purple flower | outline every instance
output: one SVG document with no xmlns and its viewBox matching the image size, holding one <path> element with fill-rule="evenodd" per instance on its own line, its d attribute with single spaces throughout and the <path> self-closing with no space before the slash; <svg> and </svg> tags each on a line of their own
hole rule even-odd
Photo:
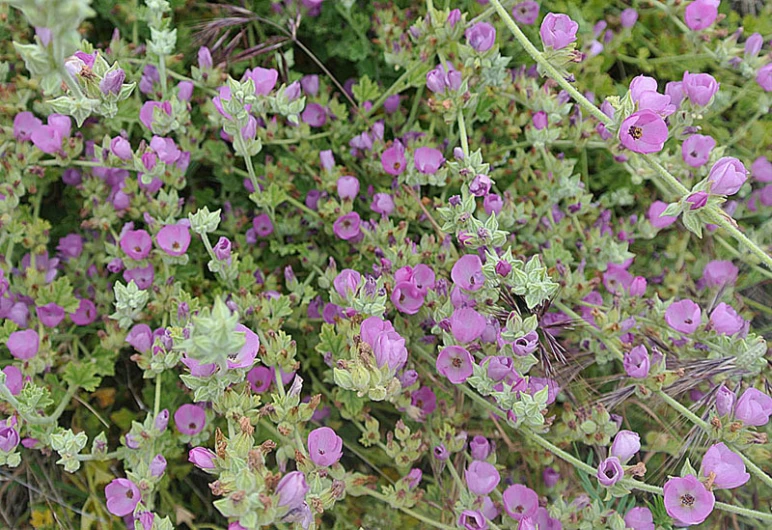
<svg viewBox="0 0 772 530">
<path fill-rule="evenodd" d="M 564 48 L 576 41 L 576 35 L 578 28 L 578 24 L 565 14 L 548 13 L 543 20 L 540 30 L 540 35 L 545 48 L 550 47 L 555 50 L 559 50 Z"/>
<path fill-rule="evenodd" d="M 28 330 L 15 331 L 10 334 L 5 344 L 14 358 L 22 360 L 27 360 L 36 356 L 39 350 L 39 334 L 33 329 L 26 329 Z"/>
<path fill-rule="evenodd" d="M 160 249 L 170 256 L 181 256 L 186 253 L 191 240 L 190 232 L 187 226 L 180 224 L 171 224 L 163 227 L 156 236 L 156 243 Z"/>
<path fill-rule="evenodd" d="M 407 281 L 403 281 L 396 284 L 392 292 L 390 299 L 395 306 L 399 311 L 409 315 L 416 314 L 422 306 L 424 302 L 424 294 L 416 287 L 414 283 Z"/>
<path fill-rule="evenodd" d="M 690 74 L 687 70 L 683 76 L 683 90 L 686 96 L 696 105 L 703 107 L 708 105 L 713 97 L 719 89 L 719 85 L 711 75 L 703 73 L 695 74 Z"/>
<path fill-rule="evenodd" d="M 279 496 L 278 506 L 287 508 L 291 511 L 301 506 L 305 500 L 305 496 L 309 489 L 304 474 L 299 471 L 294 471 L 284 475 L 277 485 L 275 493 Z"/>
<path fill-rule="evenodd" d="M 14 118 L 13 125 L 13 133 L 16 140 L 21 141 L 27 141 L 31 140 L 33 132 L 43 126 L 41 120 L 35 117 L 34 114 L 28 111 L 18 113 Z"/>
<path fill-rule="evenodd" d="M 708 179 L 711 184 L 710 190 L 712 194 L 723 195 L 732 195 L 738 192 L 747 179 L 747 171 L 744 165 L 738 159 L 731 157 L 722 157 L 711 168 Z"/>
<path fill-rule="evenodd" d="M 334 430 L 328 427 L 323 427 L 312 430 L 309 434 L 307 441 L 310 459 L 317 465 L 323 467 L 328 467 L 338 462 L 342 455 L 343 442 L 341 437 L 336 434 Z"/>
<path fill-rule="evenodd" d="M 751 58 L 756 57 L 759 53 L 763 45 L 764 40 L 761 34 L 757 33 L 753 33 L 752 35 L 748 37 L 745 43 L 744 50 L 744 54 L 747 58 Z"/>
<path fill-rule="evenodd" d="M 735 418 L 742 421 L 747 425 L 756 426 L 763 426 L 767 424 L 772 413 L 772 398 L 764 393 L 752 387 L 745 390 L 735 406 L 734 414 Z"/>
<path fill-rule="evenodd" d="M 311 127 L 321 127 L 325 125 L 327 118 L 327 111 L 322 105 L 315 103 L 309 103 L 301 114 L 301 118 L 304 123 L 306 123 Z"/>
<path fill-rule="evenodd" d="M 167 462 L 163 455 L 159 454 L 154 457 L 149 466 L 149 470 L 152 477 L 160 477 L 164 472 L 167 466 Z"/>
<path fill-rule="evenodd" d="M 411 393 L 411 405 L 419 409 L 421 413 L 421 417 L 424 418 L 436 410 L 437 400 L 435 393 L 428 387 L 422 386 L 422 387 Z"/>
<path fill-rule="evenodd" d="M 230 259 L 232 247 L 231 241 L 226 237 L 222 236 L 214 246 L 213 249 L 215 256 L 218 260 L 225 261 L 229 261 Z"/>
<path fill-rule="evenodd" d="M 215 466 L 214 461 L 217 455 L 211 450 L 201 447 L 195 447 L 190 450 L 188 460 L 196 466 L 202 469 L 214 469 Z"/>
<path fill-rule="evenodd" d="M 620 462 L 624 464 L 630 460 L 641 448 L 640 437 L 637 433 L 627 430 L 621 430 L 616 435 L 610 449 L 610 455 L 619 459 Z"/>
<path fill-rule="evenodd" d="M 256 216 L 253 220 L 253 228 L 256 235 L 263 238 L 267 237 L 273 233 L 274 229 L 271 219 L 267 213 L 263 213 Z"/>
<path fill-rule="evenodd" d="M 418 147 L 414 153 L 414 166 L 420 173 L 427 174 L 435 174 L 444 162 L 444 158 L 441 152 L 437 149 L 426 147 Z M 386 166 L 384 162 L 384 169 Z"/>
<path fill-rule="evenodd" d="M 487 175 L 483 174 L 477 174 L 469 185 L 469 190 L 472 195 L 479 197 L 487 196 L 489 192 L 492 185 L 492 181 Z"/>
<path fill-rule="evenodd" d="M 133 153 L 130 142 L 121 136 L 117 136 L 111 140 L 110 149 L 113 154 L 117 157 L 122 160 L 127 161 L 132 159 Z"/>
<path fill-rule="evenodd" d="M 355 294 L 361 281 L 361 274 L 355 270 L 349 269 L 345 269 L 339 273 L 333 281 L 333 285 L 336 292 L 344 299 Z"/>
<path fill-rule="evenodd" d="M 635 507 L 628 511 L 624 518 L 625 524 L 627 528 L 631 528 L 633 530 L 655 530 L 655 526 L 653 522 L 653 516 L 648 507 Z"/>
<path fill-rule="evenodd" d="M 548 125 L 548 117 L 547 113 L 543 111 L 539 111 L 533 115 L 532 121 L 533 125 L 537 130 L 541 130 L 545 129 Z"/>
<path fill-rule="evenodd" d="M 108 511 L 114 515 L 121 517 L 131 514 L 141 499 L 140 489 L 131 481 L 127 479 L 120 478 L 112 480 L 105 488 L 106 503 Z"/>
<path fill-rule="evenodd" d="M 372 347 L 376 362 L 379 368 L 387 365 L 390 371 L 396 371 L 406 363 L 408 354 L 405 344 L 405 339 L 395 331 L 383 331 L 375 337 Z"/>
<path fill-rule="evenodd" d="M 476 434 L 469 443 L 470 454 L 474 460 L 485 460 L 489 456 L 491 449 L 491 445 L 487 438 Z"/>
<path fill-rule="evenodd" d="M 482 272 L 482 263 L 478 255 L 469 254 L 461 257 L 454 265 L 451 271 L 451 278 L 456 285 L 462 289 L 470 291 L 476 291 L 482 288 L 484 285 L 485 278 Z"/>
<path fill-rule="evenodd" d="M 439 354 L 436 361 L 436 368 L 438 372 L 450 380 L 454 384 L 464 383 L 473 373 L 474 360 L 470 353 L 463 347 L 454 345 L 444 348 Z"/>
<path fill-rule="evenodd" d="M 389 321 L 385 321 L 376 316 L 372 316 L 363 321 L 360 326 L 360 333 L 361 339 L 372 347 L 374 345 L 376 337 L 383 332 L 390 331 L 394 331 L 393 325 Z"/>
<path fill-rule="evenodd" d="M 7 365 L 2 371 L 6 376 L 5 384 L 11 394 L 15 396 L 19 394 L 23 388 L 24 384 L 24 380 L 21 372 L 19 368 L 13 365 Z"/>
<path fill-rule="evenodd" d="M 772 91 L 772 63 L 768 63 L 758 70 L 755 80 L 766 92 Z"/>
<path fill-rule="evenodd" d="M 526 25 L 531 25 L 537 20 L 539 13 L 539 4 L 532 0 L 528 0 L 518 4 L 513 7 L 512 12 L 513 17 L 518 23 Z"/>
<path fill-rule="evenodd" d="M 686 139 L 683 143 L 681 151 L 684 162 L 692 167 L 700 167 L 708 162 L 711 152 L 716 145 L 716 141 L 712 137 L 696 134 Z"/>
<path fill-rule="evenodd" d="M 260 365 L 253 368 L 248 372 L 246 377 L 251 387 L 252 391 L 259 394 L 267 391 L 270 387 L 273 380 L 273 370 L 265 366 Z"/>
<path fill-rule="evenodd" d="M 460 308 L 455 309 L 450 319 L 451 332 L 453 336 L 458 342 L 463 344 L 471 342 L 477 339 L 483 332 L 487 324 L 485 318 L 472 308 Z"/>
<path fill-rule="evenodd" d="M 152 126 L 154 119 L 154 113 L 156 108 L 160 109 L 171 117 L 172 111 L 170 102 L 147 101 L 143 105 L 139 114 L 140 120 L 148 129 L 152 130 Z"/>
<path fill-rule="evenodd" d="M 405 170 L 406 164 L 405 152 L 402 143 L 397 140 L 381 154 L 381 163 L 385 172 L 393 176 L 398 176 Z"/>
<path fill-rule="evenodd" d="M 539 502 L 538 495 L 534 491 L 527 487 L 519 484 L 515 484 L 510 486 L 503 492 L 502 497 L 504 508 L 508 515 L 516 520 L 520 521 L 524 518 L 534 516 L 539 506 Z"/>
<path fill-rule="evenodd" d="M 353 176 L 341 176 L 337 182 L 337 193 L 342 200 L 354 200 L 358 194 L 360 189 L 360 184 L 358 179 Z"/>
<path fill-rule="evenodd" d="M 495 212 L 497 215 L 501 212 L 503 208 L 503 200 L 500 195 L 494 194 L 489 194 L 484 197 L 483 203 L 483 207 L 487 215 L 491 215 Z"/>
<path fill-rule="evenodd" d="M 713 487 L 724 489 L 732 489 L 743 485 L 749 481 L 750 476 L 746 471 L 745 465 L 741 457 L 732 451 L 723 443 L 718 443 L 711 446 L 703 457 L 701 465 L 701 476 L 709 477 L 712 472 L 714 474 Z"/>
<path fill-rule="evenodd" d="M 629 91 L 633 101 L 637 103 L 640 99 L 643 93 L 650 92 L 657 92 L 658 88 L 657 84 L 657 80 L 651 77 L 643 75 L 639 75 L 632 79 L 629 86 Z"/>
<path fill-rule="evenodd" d="M 124 69 L 118 68 L 114 70 L 108 71 L 100 82 L 99 87 L 102 94 L 107 95 L 111 94 L 118 95 L 122 88 L 123 83 L 125 80 L 125 74 Z"/>
<path fill-rule="evenodd" d="M 370 207 L 373 212 L 383 215 L 388 216 L 394 211 L 395 205 L 394 201 L 391 195 L 387 193 L 376 193 L 373 197 Z"/>
<path fill-rule="evenodd" d="M 300 81 L 301 87 L 305 93 L 312 97 L 317 95 L 319 90 L 319 79 L 318 75 L 308 75 L 303 77 Z"/>
<path fill-rule="evenodd" d="M 699 326 L 701 322 L 701 308 L 689 298 L 681 301 L 671 303 L 666 310 L 665 315 L 665 320 L 669 326 L 680 333 L 689 334 L 693 333 Z"/>
<path fill-rule="evenodd" d="M 636 24 L 638 17 L 638 12 L 632 8 L 628 8 L 623 10 L 620 14 L 620 23 L 623 28 L 630 28 Z"/>
<path fill-rule="evenodd" d="M 180 433 L 189 436 L 194 436 L 199 433 L 204 429 L 206 422 L 206 413 L 202 407 L 194 404 L 184 404 L 178 408 L 174 415 L 175 424 Z"/>
<path fill-rule="evenodd" d="M 16 428 L 7 421 L 0 422 L 0 451 L 8 453 L 13 452 L 20 442 L 20 437 Z"/>
<path fill-rule="evenodd" d="M 700 31 L 705 29 L 712 25 L 718 16 L 718 7 L 721 0 L 696 0 L 687 5 L 684 15 L 684 20 L 688 28 L 694 31 Z"/>
<path fill-rule="evenodd" d="M 757 181 L 765 183 L 768 182 L 772 182 L 772 162 L 763 156 L 760 156 L 755 159 L 751 166 L 751 171 L 753 176 Z"/>
<path fill-rule="evenodd" d="M 661 151 L 668 136 L 668 128 L 661 116 L 650 110 L 642 110 L 632 114 L 622 122 L 619 132 L 619 138 L 623 146 L 632 151 L 638 153 L 647 154 Z"/>
<path fill-rule="evenodd" d="M 451 28 L 454 28 L 456 24 L 460 21 L 461 17 L 461 11 L 458 9 L 453 9 L 448 15 L 446 22 Z"/>
<path fill-rule="evenodd" d="M 469 464 L 465 472 L 465 481 L 469 490 L 476 495 L 487 495 L 493 491 L 500 482 L 500 474 L 494 466 L 484 461 L 479 460 L 475 460 Z"/>
<path fill-rule="evenodd" d="M 141 353 L 147 353 L 151 347 L 153 342 L 152 329 L 146 324 L 136 324 L 131 329 L 127 335 L 125 341 L 129 344 L 136 350 Z"/>
<path fill-rule="evenodd" d="M 436 445 L 433 449 L 432 454 L 437 460 L 444 461 L 449 458 L 450 454 L 444 444 L 440 443 L 442 444 Z"/>
<path fill-rule="evenodd" d="M 495 43 L 496 35 L 495 28 L 490 24 L 486 22 L 480 22 L 471 27 L 466 30 L 465 35 L 468 44 L 475 50 L 479 52 L 485 52 L 491 49 Z"/>
<path fill-rule="evenodd" d="M 665 95 L 669 95 L 671 99 L 671 103 L 677 107 L 680 105 L 684 97 L 683 84 L 681 80 L 676 82 L 668 82 L 665 87 Z"/>
<path fill-rule="evenodd" d="M 745 320 L 730 306 L 722 302 L 716 306 L 710 315 L 710 324 L 712 329 L 721 334 L 728 335 L 733 335 L 742 331 L 745 325 Z"/>
<path fill-rule="evenodd" d="M 132 259 L 137 260 L 141 260 L 147 257 L 152 247 L 152 240 L 149 234 L 144 230 L 126 230 L 122 235 L 120 241 L 120 246 L 124 253 Z"/>
<path fill-rule="evenodd" d="M 730 390 L 722 383 L 716 392 L 715 405 L 716 403 L 716 410 L 719 416 L 725 416 L 732 413 L 734 409 L 736 400 L 737 399 L 735 393 Z"/>
<path fill-rule="evenodd" d="M 708 287 L 722 287 L 726 285 L 733 285 L 736 281 L 738 276 L 739 270 L 731 261 L 719 260 L 715 260 L 708 263 L 704 268 L 702 278 Z"/>
<path fill-rule="evenodd" d="M 34 130 L 31 135 L 31 139 L 34 145 L 43 152 L 49 154 L 56 154 L 62 150 L 62 136 L 55 128 L 49 125 L 42 125 Z"/>
<path fill-rule="evenodd" d="M 650 358 L 647 350 L 644 345 L 638 345 L 629 352 L 624 355 L 623 366 L 628 376 L 633 378 L 640 379 L 646 378 L 648 375 L 650 367 Z"/>
<path fill-rule="evenodd" d="M 703 484 L 693 475 L 689 474 L 682 478 L 674 477 L 667 481 L 664 486 L 664 502 L 667 513 L 680 525 L 688 526 L 704 522 L 713 510 L 715 499 L 713 493 L 707 490 Z"/>
<path fill-rule="evenodd" d="M 558 471 L 551 467 L 546 467 L 543 471 L 542 475 L 542 479 L 546 488 L 552 488 L 557 484 L 560 479 L 561 475 Z"/>
<path fill-rule="evenodd" d="M 242 78 L 243 80 L 252 79 L 255 86 L 255 95 L 268 95 L 274 88 L 278 79 L 278 71 L 274 69 L 266 69 L 259 67 L 257 67 L 251 70 L 247 70 Z"/>
<path fill-rule="evenodd" d="M 152 262 L 145 267 L 137 267 L 125 270 L 123 273 L 123 278 L 127 283 L 133 280 L 139 289 L 143 290 L 147 289 L 152 285 L 154 278 L 154 270 Z"/>
<path fill-rule="evenodd" d="M 459 515 L 456 525 L 466 530 L 487 530 L 489 527 L 484 515 L 479 511 L 475 510 L 464 510 Z"/>
<path fill-rule="evenodd" d="M 361 219 L 358 213 L 354 212 L 350 212 L 339 217 L 333 224 L 333 233 L 340 239 L 348 241 L 357 238 L 361 233 L 360 227 Z"/>
<path fill-rule="evenodd" d="M 439 65 L 427 73 L 426 78 L 426 85 L 429 90 L 437 94 L 444 94 L 447 88 L 455 92 L 460 88 L 462 81 L 461 73 L 454 69 L 449 63 L 446 70 L 442 65 Z"/>
<path fill-rule="evenodd" d="M 597 470 L 596 477 L 601 485 L 605 487 L 611 487 L 624 477 L 624 471 L 621 462 L 617 457 L 611 456 L 600 463 Z"/>
<path fill-rule="evenodd" d="M 237 354 L 233 356 L 226 362 L 229 369 L 248 368 L 253 365 L 259 349 L 260 343 L 258 335 L 242 324 L 237 324 L 234 331 L 245 334 L 245 343 Z"/>
<path fill-rule="evenodd" d="M 647 287 L 647 279 L 641 276 L 637 276 L 633 278 L 633 279 L 627 289 L 630 296 L 638 297 L 644 295 L 646 291 Z"/>
<path fill-rule="evenodd" d="M 514 340 L 511 345 L 512 350 L 515 355 L 520 357 L 528 355 L 536 351 L 539 343 L 539 338 L 536 331 L 531 331 L 524 335 Z"/>
</svg>

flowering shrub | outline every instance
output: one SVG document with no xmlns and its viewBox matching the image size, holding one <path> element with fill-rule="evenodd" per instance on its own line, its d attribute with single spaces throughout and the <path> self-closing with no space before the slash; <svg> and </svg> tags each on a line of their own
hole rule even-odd
<svg viewBox="0 0 772 530">
<path fill-rule="evenodd" d="M 0 93 L 0 514 L 5 528 L 275 528 L 655 529 L 703 524 L 713 528 L 772 528 L 769 447 L 770 392 L 768 354 L 772 178 L 770 111 L 772 100 L 772 5 L 747 14 L 748 4 L 716 0 L 607 2 L 295 0 L 212 4 L 190 1 L 5 0 L 1 2 Z"/>
</svg>

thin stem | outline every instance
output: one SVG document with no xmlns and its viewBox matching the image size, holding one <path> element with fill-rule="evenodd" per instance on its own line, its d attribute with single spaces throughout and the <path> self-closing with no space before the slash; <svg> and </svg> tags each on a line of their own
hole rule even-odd
<svg viewBox="0 0 772 530">
<path fill-rule="evenodd" d="M 429 517 L 423 515 L 409 508 L 403 507 L 396 507 L 402 512 L 432 527 L 447 530 L 456 530 L 457 526 L 449 526 L 439 522 Z M 388 498 L 384 495 L 374 490 L 365 489 L 365 494 L 392 506 Z"/>
<path fill-rule="evenodd" d="M 458 116 L 458 123 L 461 146 L 465 157 L 469 157 L 469 147 L 467 134 L 463 109 L 459 109 Z"/>
<path fill-rule="evenodd" d="M 154 406 L 154 411 L 153 416 L 155 419 L 158 415 L 160 410 L 161 394 L 162 383 L 161 382 L 161 373 L 156 375 L 155 387 Z"/>
<path fill-rule="evenodd" d="M 81 454 L 75 455 L 76 459 L 81 462 L 86 461 L 103 461 L 115 459 L 119 458 L 121 452 L 117 450 L 112 452 L 101 454 Z"/>
<path fill-rule="evenodd" d="M 605 125 L 613 125 L 614 120 L 605 114 L 574 87 L 559 72 L 530 41 L 526 35 L 522 32 L 510 15 L 502 6 L 500 0 L 489 0 L 516 39 L 543 70 L 562 88 L 571 95 L 581 107 Z M 734 220 L 728 217 L 726 213 L 717 206 L 712 205 L 704 209 L 709 221 L 725 229 L 740 243 L 747 248 L 772 270 L 772 258 L 738 229 Z M 685 196 L 689 191 L 654 158 L 649 155 L 639 154 L 643 159 L 655 172 L 666 183 L 681 196 Z"/>
<path fill-rule="evenodd" d="M 285 393 L 284 385 L 281 377 L 281 373 L 279 367 L 275 365 L 274 370 L 274 376 L 277 388 L 282 399 L 284 399 L 286 394 Z"/>
<path fill-rule="evenodd" d="M 365 117 L 369 117 L 384 104 L 387 99 L 401 90 L 401 86 L 418 68 L 422 66 L 423 62 L 416 62 L 408 68 L 372 105 L 369 111 L 365 115 Z"/>
</svg>

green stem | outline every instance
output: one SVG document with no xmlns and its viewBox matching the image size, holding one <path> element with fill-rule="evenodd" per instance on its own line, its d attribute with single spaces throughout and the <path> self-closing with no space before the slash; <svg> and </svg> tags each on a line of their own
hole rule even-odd
<svg viewBox="0 0 772 530">
<path fill-rule="evenodd" d="M 158 415 L 160 410 L 161 396 L 162 383 L 161 382 L 161 373 L 156 375 L 155 387 L 154 406 L 154 411 L 153 416 L 155 419 Z"/>
<path fill-rule="evenodd" d="M 450 526 L 440 523 L 433 519 L 423 515 L 409 508 L 403 507 L 396 507 L 402 512 L 432 527 L 447 530 L 456 530 L 457 526 Z M 389 505 L 392 506 L 388 498 L 384 495 L 374 490 L 364 489 L 365 494 Z"/>
<path fill-rule="evenodd" d="M 76 459 L 81 462 L 86 461 L 103 461 L 115 459 L 119 458 L 121 452 L 117 450 L 112 452 L 101 454 L 80 454 L 76 455 Z"/>
<path fill-rule="evenodd" d="M 284 399 L 286 394 L 285 393 L 284 385 L 281 376 L 280 368 L 278 366 L 274 366 L 274 374 L 276 386 L 282 399 Z"/>
<path fill-rule="evenodd" d="M 624 355 L 616 345 L 607 339 L 606 335 L 600 330 L 592 326 L 586 326 L 585 328 L 597 338 L 615 355 L 618 360 L 623 360 Z M 582 322 L 585 320 L 583 318 L 569 307 L 563 303 L 555 300 L 552 305 L 573 319 Z"/>
<path fill-rule="evenodd" d="M 409 67 L 372 105 L 369 111 L 365 115 L 366 118 L 370 116 L 384 104 L 387 98 L 397 93 L 401 90 L 401 87 L 410 76 L 419 68 L 424 65 L 421 61 L 417 61 Z"/>
<path fill-rule="evenodd" d="M 469 147 L 467 133 L 464 116 L 463 109 L 459 109 L 458 116 L 458 123 L 461 146 L 465 157 L 469 157 Z"/>
<path fill-rule="evenodd" d="M 510 15 L 502 6 L 500 0 L 489 0 L 516 39 L 543 70 L 562 88 L 573 97 L 580 106 L 604 125 L 614 125 L 614 120 L 605 114 L 574 87 L 559 72 L 530 41 L 526 35 L 522 32 Z M 736 227 L 733 219 L 727 218 L 727 214 L 717 206 L 713 205 L 704 209 L 709 221 L 725 229 L 740 243 L 747 248 L 772 270 L 772 257 L 767 254 Z M 666 183 L 680 196 L 685 196 L 690 192 L 654 158 L 649 155 L 639 154 L 643 159 L 655 172 Z"/>
</svg>

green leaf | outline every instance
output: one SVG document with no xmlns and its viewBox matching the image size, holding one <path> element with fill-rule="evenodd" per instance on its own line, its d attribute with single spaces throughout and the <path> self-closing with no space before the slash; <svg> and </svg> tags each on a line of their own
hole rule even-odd
<svg viewBox="0 0 772 530">
<path fill-rule="evenodd" d="M 68 385 L 82 388 L 88 392 L 92 392 L 96 390 L 101 382 L 101 377 L 97 375 L 96 366 L 77 362 L 70 362 L 64 369 L 62 376 L 64 380 Z"/>
<path fill-rule="evenodd" d="M 355 99 L 360 103 L 367 101 L 373 101 L 377 99 L 381 92 L 377 84 L 370 79 L 367 75 L 361 77 L 359 81 L 352 89 Z"/>
<path fill-rule="evenodd" d="M 66 313 L 71 313 L 76 312 L 79 306 L 79 302 L 73 293 L 73 288 L 68 277 L 60 277 L 51 283 L 46 285 L 39 290 L 36 300 L 36 305 L 41 306 L 50 303 L 54 303 L 63 308 Z"/>
</svg>

